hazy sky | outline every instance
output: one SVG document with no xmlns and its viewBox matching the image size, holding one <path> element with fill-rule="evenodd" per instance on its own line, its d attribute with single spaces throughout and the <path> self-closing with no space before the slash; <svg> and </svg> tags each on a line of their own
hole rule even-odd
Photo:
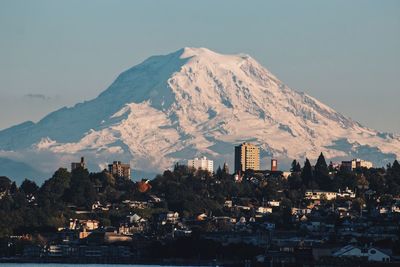
<svg viewBox="0 0 400 267">
<path fill-rule="evenodd" d="M 165 54 L 186 46 L 206 47 L 221 53 L 247 53 L 259 61 L 288 85 L 294 89 L 307 92 L 340 112 L 368 126 L 379 130 L 400 133 L 400 0 L 370 1 L 365 0 L 355 1 L 240 1 L 160 1 L 54 1 L 32 1 L 0 0 L 0 129 L 28 120 L 36 121 L 55 109 L 94 98 L 112 82 L 120 72 L 155 54 Z"/>
</svg>

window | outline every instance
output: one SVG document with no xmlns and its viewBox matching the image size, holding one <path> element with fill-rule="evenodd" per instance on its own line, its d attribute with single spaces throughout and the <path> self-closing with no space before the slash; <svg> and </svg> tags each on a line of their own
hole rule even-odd
<svg viewBox="0 0 400 267">
<path fill-rule="evenodd" d="M 372 254 L 376 254 L 376 252 L 373 248 L 372 250 L 370 250 L 371 255 Z"/>
</svg>

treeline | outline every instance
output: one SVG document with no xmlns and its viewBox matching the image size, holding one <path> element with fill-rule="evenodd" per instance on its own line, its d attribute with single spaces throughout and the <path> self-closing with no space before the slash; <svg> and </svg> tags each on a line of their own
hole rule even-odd
<svg viewBox="0 0 400 267">
<path fill-rule="evenodd" d="M 105 171 L 98 173 L 89 173 L 86 169 L 78 168 L 71 173 L 63 168 L 59 168 L 51 178 L 45 181 L 41 187 L 37 186 L 33 181 L 28 180 L 24 180 L 19 189 L 15 183 L 6 177 L 0 177 L 0 190 L 1 194 L 0 205 L 0 237 L 37 232 L 55 231 L 59 227 L 64 227 L 73 214 L 75 208 L 91 209 L 93 203 L 97 201 L 112 203 L 116 203 L 124 199 L 134 199 L 140 194 L 135 183 L 129 180 L 121 179 L 117 179 Z M 110 224 L 108 213 L 104 219 L 106 224 Z"/>
<path fill-rule="evenodd" d="M 323 154 L 321 153 L 314 167 L 313 167 L 307 158 L 302 168 L 295 159 L 292 163 L 291 174 L 289 177 L 289 182 L 290 188 L 297 189 L 302 188 L 313 189 L 317 189 L 329 191 L 335 191 L 346 188 L 353 189 L 357 188 L 362 189 L 370 189 L 376 191 L 377 194 L 382 194 L 386 193 L 394 195 L 400 195 L 400 165 L 396 159 L 392 164 L 388 164 L 386 169 L 384 168 L 359 168 L 351 171 L 341 168 L 338 170 L 333 169 L 332 167 L 327 165 Z"/>
<path fill-rule="evenodd" d="M 215 174 L 200 170 L 196 171 L 181 165 L 176 165 L 173 171 L 167 171 L 155 177 L 150 183 L 150 190 L 140 190 L 138 183 L 130 180 L 116 178 L 106 171 L 95 173 L 90 173 L 84 169 L 76 169 L 72 173 L 62 168 L 56 171 L 52 177 L 44 182 L 40 187 L 32 181 L 26 180 L 19 187 L 7 177 L 0 177 L 0 238 L 11 235 L 49 231 L 56 231 L 57 228 L 66 226 L 70 218 L 76 218 L 75 209 L 91 209 L 93 203 L 98 202 L 119 205 L 118 209 L 90 213 L 88 218 L 99 220 L 102 225 L 118 226 L 119 221 L 130 211 L 123 209 L 122 200 L 134 200 L 145 201 L 149 199 L 151 195 L 155 195 L 165 200 L 153 209 L 134 211 L 150 219 L 153 213 L 164 210 L 178 211 L 181 216 L 190 217 L 203 212 L 209 215 L 229 215 L 224 207 L 225 199 L 233 200 L 240 205 L 262 204 L 269 200 L 280 199 L 281 204 L 275 218 L 278 225 L 285 225 L 290 219 L 290 208 L 304 204 L 304 193 L 306 189 L 319 189 L 329 191 L 336 191 L 347 188 L 357 191 L 359 206 L 367 201 L 364 193 L 368 190 L 373 192 L 372 198 L 368 199 L 370 206 L 376 205 L 379 198 L 380 203 L 391 203 L 393 196 L 400 196 L 400 164 L 396 161 L 385 168 L 358 169 L 352 172 L 341 170 L 335 171 L 329 168 L 322 153 L 313 167 L 307 158 L 303 166 L 295 160 L 292 165 L 292 173 L 287 179 L 283 179 L 279 174 L 271 174 L 267 178 L 265 173 L 249 170 L 244 174 L 242 182 L 238 183 L 234 181 L 232 175 L 225 169 L 218 168 Z"/>
</svg>

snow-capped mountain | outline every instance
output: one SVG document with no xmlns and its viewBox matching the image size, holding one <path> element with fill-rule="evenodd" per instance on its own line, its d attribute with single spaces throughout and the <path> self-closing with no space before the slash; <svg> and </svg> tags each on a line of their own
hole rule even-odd
<svg viewBox="0 0 400 267">
<path fill-rule="evenodd" d="M 37 123 L 26 122 L 0 132 L 0 156 L 24 162 L 51 172 L 58 166 L 68 166 L 69 162 L 84 154 L 93 165 L 103 168 L 107 162 L 114 160 L 130 161 L 132 169 L 154 172 L 161 171 L 172 166 L 175 162 L 204 154 L 218 163 L 233 163 L 233 146 L 244 141 L 248 141 L 258 144 L 261 148 L 264 160 L 272 155 L 279 159 L 302 159 L 307 156 L 313 160 L 322 151 L 328 159 L 361 157 L 382 166 L 400 155 L 400 137 L 392 134 L 383 133 L 367 128 L 335 111 L 307 94 L 290 89 L 249 55 L 222 55 L 204 48 L 185 48 L 167 55 L 151 57 L 121 74 L 110 86 L 95 99 L 53 112 Z"/>
</svg>

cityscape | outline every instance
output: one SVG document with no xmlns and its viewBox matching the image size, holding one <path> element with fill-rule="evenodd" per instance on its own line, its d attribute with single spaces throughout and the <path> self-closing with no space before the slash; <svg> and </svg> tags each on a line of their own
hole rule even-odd
<svg viewBox="0 0 400 267">
<path fill-rule="evenodd" d="M 278 161 L 272 158 L 270 170 L 260 170 L 260 154 L 258 145 L 246 142 L 231 148 L 234 153 L 235 165 L 232 172 L 226 163 L 214 169 L 213 161 L 204 156 L 186 160 L 188 164 L 179 164 L 150 180 L 144 179 L 135 182 L 131 177 L 130 165 L 119 161 L 112 161 L 102 172 L 94 173 L 88 171 L 83 157 L 77 162 L 72 162 L 70 171 L 61 168 L 40 187 L 30 180 L 24 180 L 20 187 L 6 177 L 1 177 L 1 216 L 8 216 L 13 224 L 3 220 L 1 235 L 8 238 L 8 242 L 1 245 L 0 250 L 3 262 L 84 263 L 137 263 L 201 265 L 211 262 L 217 265 L 288 266 L 306 265 L 319 266 L 349 266 L 355 262 L 364 266 L 379 266 L 383 263 L 394 264 L 399 261 L 399 234 L 400 198 L 396 197 L 400 192 L 400 164 L 396 161 L 384 168 L 375 168 L 371 162 L 357 159 L 327 164 L 322 152 L 314 166 L 307 158 L 303 166 L 293 159 L 291 170 L 280 170 Z"/>
<path fill-rule="evenodd" d="M 170 266 L 283 267 L 400 267 L 400 67 L 400 1 L 343 0 L 253 1 L 222 0 L 216 1 L 150 0 L 68 0 L 0 0 L 0 267 L 155 267 Z"/>
</svg>

